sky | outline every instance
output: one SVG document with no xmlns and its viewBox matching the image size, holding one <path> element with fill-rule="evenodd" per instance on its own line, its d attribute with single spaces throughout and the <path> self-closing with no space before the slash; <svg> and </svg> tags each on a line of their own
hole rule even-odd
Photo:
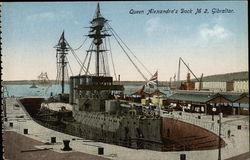
<svg viewBox="0 0 250 160">
<path fill-rule="evenodd" d="M 144 2 L 140 1 L 120 2 L 100 2 L 101 13 L 108 21 L 111 26 L 136 56 L 147 68 L 153 74 L 158 70 L 158 79 L 161 81 L 167 81 L 177 73 L 178 69 L 179 56 L 187 63 L 198 78 L 202 73 L 206 76 L 210 75 L 244 71 L 248 71 L 248 34 L 247 1 L 189 1 L 185 2 L 173 1 L 148 1 Z M 56 49 L 54 48 L 64 30 L 65 36 L 72 48 L 78 48 L 83 42 L 88 33 L 90 24 L 97 6 L 97 2 L 4 2 L 2 6 L 2 42 L 3 80 L 34 80 L 42 72 L 47 72 L 49 79 L 56 79 Z M 116 73 L 120 75 L 122 80 L 144 80 L 126 56 L 113 37 L 111 37 L 112 51 Z M 89 38 L 84 44 L 76 53 L 83 62 L 86 52 L 89 47 L 91 41 Z M 77 62 L 70 53 L 68 57 L 74 75 L 79 74 L 80 68 Z M 186 79 L 187 68 L 181 63 L 181 79 Z M 137 65 L 149 80 L 150 76 L 137 61 Z M 148 13 L 149 9 L 158 10 L 165 10 L 165 13 Z M 201 9 L 202 13 L 195 14 L 197 9 Z M 226 9 L 229 13 L 218 12 Z M 174 13 L 167 13 L 168 10 L 174 10 Z M 188 13 L 180 13 L 184 9 Z M 134 11 L 140 11 L 138 14 Z"/>
</svg>

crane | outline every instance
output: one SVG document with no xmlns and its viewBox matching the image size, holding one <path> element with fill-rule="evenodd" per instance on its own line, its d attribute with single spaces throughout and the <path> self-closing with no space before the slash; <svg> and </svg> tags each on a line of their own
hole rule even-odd
<svg viewBox="0 0 250 160">
<path fill-rule="evenodd" d="M 201 83 L 202 85 L 203 72 L 200 79 L 197 78 L 197 77 L 190 68 L 180 56 L 179 58 L 178 73 L 178 77 L 177 78 L 179 82 L 180 80 L 180 71 L 181 61 L 183 63 L 195 78 L 198 83 L 199 81 L 199 89 L 200 91 L 202 87 Z"/>
</svg>

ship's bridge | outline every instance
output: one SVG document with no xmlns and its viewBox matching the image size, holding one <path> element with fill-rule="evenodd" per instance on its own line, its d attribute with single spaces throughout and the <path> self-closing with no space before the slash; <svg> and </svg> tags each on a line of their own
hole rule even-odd
<svg viewBox="0 0 250 160">
<path fill-rule="evenodd" d="M 70 103 L 74 103 L 75 99 L 76 99 L 80 98 L 84 96 L 88 96 L 88 98 L 93 98 L 95 97 L 103 99 L 107 99 L 108 97 L 104 96 L 106 95 L 108 96 L 111 92 L 112 91 L 123 91 L 124 89 L 123 85 L 114 85 L 113 82 L 113 77 L 103 76 L 97 76 L 85 75 L 82 75 L 78 76 L 74 76 L 70 77 Z M 103 93 L 107 93 L 108 94 L 103 94 Z"/>
</svg>

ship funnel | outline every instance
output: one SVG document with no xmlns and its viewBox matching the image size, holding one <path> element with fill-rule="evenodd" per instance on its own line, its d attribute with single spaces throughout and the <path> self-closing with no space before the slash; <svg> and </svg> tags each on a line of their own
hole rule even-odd
<svg viewBox="0 0 250 160">
<path fill-rule="evenodd" d="M 190 77 L 190 73 L 187 73 L 187 81 L 189 84 L 191 80 Z"/>
</svg>

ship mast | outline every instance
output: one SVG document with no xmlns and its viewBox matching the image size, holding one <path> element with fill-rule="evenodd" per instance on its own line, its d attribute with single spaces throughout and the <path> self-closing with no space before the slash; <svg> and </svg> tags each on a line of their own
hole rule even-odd
<svg viewBox="0 0 250 160">
<path fill-rule="evenodd" d="M 67 52 L 69 51 L 69 47 L 67 43 L 66 42 L 64 35 L 64 30 L 60 38 L 58 43 L 55 47 L 57 52 L 57 67 L 58 65 L 57 70 L 57 78 L 61 80 L 62 94 L 64 93 L 65 75 L 66 77 L 67 73 L 66 67 L 68 62 L 66 60 L 66 55 L 68 54 Z"/>
<path fill-rule="evenodd" d="M 100 53 L 106 51 L 105 49 L 101 49 L 101 44 L 102 46 L 103 41 L 102 39 L 110 35 L 104 33 L 104 34 L 102 33 L 104 25 L 107 20 L 103 17 L 102 16 L 100 12 L 100 7 L 98 2 L 94 18 L 93 19 L 91 22 L 91 30 L 89 35 L 87 35 L 91 38 L 93 38 L 93 43 L 95 46 L 95 50 L 90 50 L 93 51 L 96 53 L 95 71 L 96 76 L 100 76 Z M 105 75 L 106 75 L 106 73 L 102 73 Z M 103 67 L 105 67 L 104 65 Z"/>
</svg>

